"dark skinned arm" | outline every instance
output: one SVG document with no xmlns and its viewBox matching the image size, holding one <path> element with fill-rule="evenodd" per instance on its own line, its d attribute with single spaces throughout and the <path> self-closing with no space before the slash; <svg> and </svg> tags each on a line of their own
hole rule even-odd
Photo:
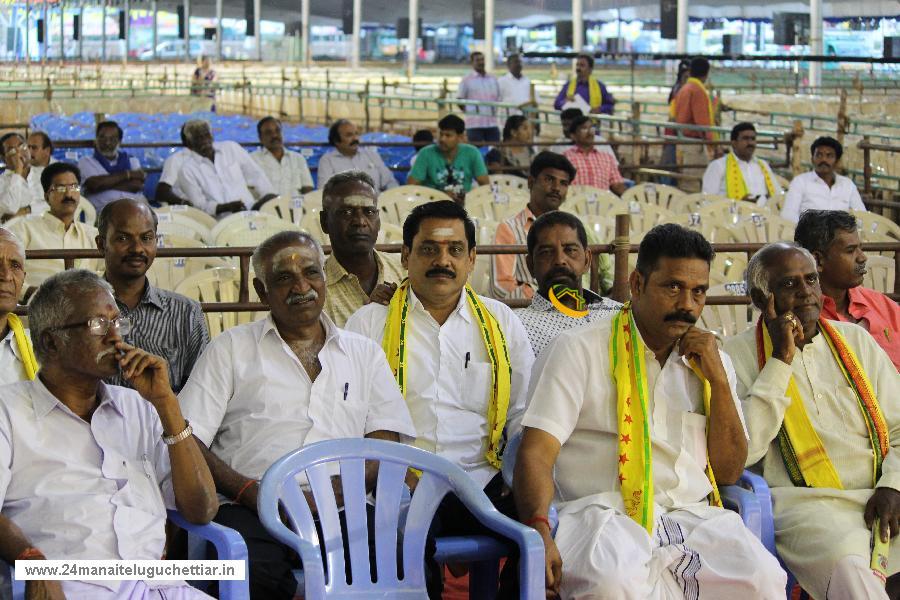
<svg viewBox="0 0 900 600">
<path fill-rule="evenodd" d="M 83 186 L 85 193 L 91 194 L 111 190 L 116 190 L 136 193 L 143 189 L 144 178 L 134 176 L 141 171 L 126 171 L 104 175 L 98 175 L 87 178 L 84 182 Z"/>
</svg>

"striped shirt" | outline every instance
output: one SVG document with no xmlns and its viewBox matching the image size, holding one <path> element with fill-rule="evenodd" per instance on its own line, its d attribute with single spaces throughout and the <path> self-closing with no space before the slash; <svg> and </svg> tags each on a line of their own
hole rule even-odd
<svg viewBox="0 0 900 600">
<path fill-rule="evenodd" d="M 603 190 L 609 190 L 612 184 L 620 183 L 624 181 L 619 171 L 617 161 L 606 152 L 600 152 L 594 146 L 586 152 L 576 145 L 564 152 L 564 156 L 570 161 L 577 171 L 576 178 L 572 181 L 572 185 L 587 185 Z"/>
<path fill-rule="evenodd" d="M 457 93 L 457 98 L 479 101 L 499 102 L 501 94 L 500 87 L 497 78 L 490 74 L 481 74 L 473 71 L 460 81 Z M 496 107 L 486 106 L 465 105 L 465 121 L 467 129 L 497 127 Z"/>
<path fill-rule="evenodd" d="M 326 260 L 324 269 L 326 278 L 327 291 L 324 311 L 334 322 L 338 327 L 342 328 L 351 315 L 369 301 L 368 295 L 362 288 L 356 275 L 348 272 L 338 261 L 332 253 Z M 374 250 L 378 269 L 377 284 L 388 282 L 398 284 L 402 282 L 405 277 L 404 271 L 395 257 Z"/>
<path fill-rule="evenodd" d="M 147 281 L 142 299 L 134 309 L 130 309 L 117 298 L 116 302 L 121 315 L 129 317 L 132 322 L 132 331 L 126 338 L 126 342 L 168 360 L 170 383 L 176 394 L 186 383 L 195 363 L 210 339 L 206 322 L 199 303 L 182 295 L 155 287 Z M 131 387 L 120 374 L 105 380 L 109 384 Z"/>
<path fill-rule="evenodd" d="M 491 257 L 491 281 L 495 298 L 531 298 L 538 287 L 537 282 L 528 268 L 526 261 L 527 254 L 498 254 Z M 499 245 L 525 245 L 527 241 L 527 234 L 535 220 L 535 216 L 527 206 L 526 208 L 498 225 L 495 234 L 494 244 Z"/>
</svg>

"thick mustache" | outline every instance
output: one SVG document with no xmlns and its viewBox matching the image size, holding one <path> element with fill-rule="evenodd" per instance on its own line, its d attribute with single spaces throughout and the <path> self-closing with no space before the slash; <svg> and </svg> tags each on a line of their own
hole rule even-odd
<svg viewBox="0 0 900 600">
<path fill-rule="evenodd" d="M 303 303 L 309 301 L 315 301 L 318 297 L 318 293 L 314 290 L 309 290 L 311 291 L 301 294 L 291 294 L 285 301 L 287 305 L 294 305 Z"/>
<path fill-rule="evenodd" d="M 116 353 L 116 349 L 114 346 L 100 352 L 96 355 L 95 362 L 100 363 L 101 361 L 107 355 Z"/>
<path fill-rule="evenodd" d="M 127 262 L 134 259 L 137 259 L 147 263 L 148 261 L 147 257 L 143 255 L 134 254 L 130 254 L 123 259 L 123 262 Z"/>
<path fill-rule="evenodd" d="M 667 315 L 664 319 L 664 321 L 680 321 L 689 323 L 693 324 L 696 323 L 697 319 L 695 316 L 690 313 L 684 312 L 677 312 Z"/>
<path fill-rule="evenodd" d="M 452 271 L 448 269 L 439 268 L 435 268 L 426 272 L 426 277 L 434 277 L 442 275 L 445 275 L 450 277 L 455 278 L 456 274 Z"/>
<path fill-rule="evenodd" d="M 576 275 L 571 271 L 567 269 L 560 268 L 550 271 L 546 276 L 548 280 L 551 280 L 558 277 L 565 277 L 571 279 L 575 279 Z"/>
</svg>

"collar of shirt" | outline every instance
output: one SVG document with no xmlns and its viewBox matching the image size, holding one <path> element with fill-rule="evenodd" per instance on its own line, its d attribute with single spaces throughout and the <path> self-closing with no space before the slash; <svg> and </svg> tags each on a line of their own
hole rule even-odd
<svg viewBox="0 0 900 600">
<path fill-rule="evenodd" d="M 34 386 L 32 394 L 33 400 L 33 408 L 35 417 L 39 419 L 44 417 L 50 413 L 54 408 L 58 408 L 78 418 L 74 413 L 48 390 L 40 377 L 37 377 L 33 380 Z M 125 414 L 120 404 L 120 399 L 109 393 L 108 385 L 98 380 L 97 395 L 99 399 L 98 409 L 105 404 L 111 404 L 114 409 L 124 418 Z"/>
<path fill-rule="evenodd" d="M 323 345 L 322 350 L 333 344 L 346 354 L 347 350 L 341 336 L 341 331 L 327 315 L 323 310 L 320 315 L 320 320 L 325 330 L 325 339 Z M 286 344 L 279 331 L 270 311 L 265 320 L 265 323 L 260 332 L 258 341 L 260 344 L 267 335 L 274 335 L 282 342 Z"/>
<path fill-rule="evenodd" d="M 587 156 L 594 154 L 599 154 L 599 152 L 594 145 L 589 148 L 590 149 L 585 150 L 577 145 L 572 145 L 570 149 L 576 153 L 581 154 Z"/>
<path fill-rule="evenodd" d="M 11 328 L 9 328 L 6 335 L 0 343 L 0 345 L 9 345 L 14 356 L 21 362 L 22 360 L 18 347 L 18 345 L 15 341 L 13 332 Z"/>
<path fill-rule="evenodd" d="M 62 220 L 52 214 L 50 210 L 46 210 L 40 217 L 49 227 L 61 233 L 66 233 L 65 226 Z M 78 227 L 79 223 L 77 220 L 73 220 L 72 227 Z"/>
<path fill-rule="evenodd" d="M 866 319 L 871 322 L 870 313 L 874 312 L 875 310 L 872 294 L 877 292 L 860 286 L 848 289 L 849 300 L 848 311 L 856 320 Z M 823 306 L 822 312 L 826 318 L 843 320 L 837 312 L 836 303 L 832 297 L 822 294 Z"/>
<path fill-rule="evenodd" d="M 459 299 L 456 307 L 451 314 L 451 316 L 455 313 L 462 317 L 467 323 L 472 323 L 472 316 L 469 310 L 464 310 L 467 302 L 466 298 L 465 291 L 461 290 Z M 426 314 L 431 318 L 430 314 L 421 302 L 417 297 L 411 285 L 408 290 L 410 307 L 414 310 L 418 310 Z"/>
<path fill-rule="evenodd" d="M 351 275 L 340 263 L 332 252 L 325 263 L 324 268 L 327 283 L 336 283 Z M 376 263 L 379 283 L 382 279 L 384 270 L 384 265 L 381 257 L 378 252 L 373 250 Z"/>
<path fill-rule="evenodd" d="M 214 166 L 215 162 L 188 148 L 184 148 L 187 153 L 186 158 L 190 160 L 198 161 L 202 163 L 204 162 L 210 165 Z M 214 158 L 222 152 L 221 145 L 219 142 L 213 142 L 213 146 Z"/>
<path fill-rule="evenodd" d="M 145 278 L 145 286 L 138 304 L 138 306 L 149 304 L 160 310 L 164 310 L 166 308 L 166 304 L 164 298 L 154 286 L 152 286 L 149 280 Z M 118 305 L 123 306 L 125 305 L 116 297 L 116 301 Z"/>
</svg>

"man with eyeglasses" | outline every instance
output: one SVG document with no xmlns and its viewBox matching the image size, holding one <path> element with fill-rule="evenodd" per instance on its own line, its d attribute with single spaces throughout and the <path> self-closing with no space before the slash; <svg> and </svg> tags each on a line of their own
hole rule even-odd
<svg viewBox="0 0 900 600">
<path fill-rule="evenodd" d="M 21 241 L 8 230 L 0 228 L 0 386 L 34 378 L 37 367 L 28 333 L 20 319 L 14 314 L 25 278 L 25 248 Z"/>
<path fill-rule="evenodd" d="M 90 271 L 73 270 L 50 277 L 36 293 L 29 309 L 32 342 L 41 367 L 36 379 L 6 386 L 0 402 L 0 558 L 11 563 L 16 560 L 159 560 L 165 550 L 167 509 L 178 509 L 190 523 L 209 523 L 217 508 L 214 482 L 169 382 L 166 360 L 122 341 L 131 328 L 131 320 L 120 315 L 109 284 Z M 210 597 L 180 581 L 30 581 L 28 598 L 71 598 L 151 600 L 161 598 L 191 600 Z M 135 390 L 102 383 L 116 373 L 121 373 Z"/>
<path fill-rule="evenodd" d="M 81 158 L 77 164 L 81 172 L 85 195 L 98 211 L 106 204 L 123 197 L 146 200 L 142 192 L 146 175 L 141 168 L 140 161 L 120 148 L 124 133 L 121 127 L 114 121 L 103 121 L 96 126 L 94 153 Z"/>
<path fill-rule="evenodd" d="M 46 167 L 41 176 L 41 181 L 50 209 L 40 215 L 31 215 L 10 225 L 10 229 L 24 244 L 27 250 L 50 249 L 94 249 L 94 240 L 98 231 L 91 225 L 79 222 L 75 217 L 80 199 L 80 186 L 79 181 L 81 174 L 78 168 L 69 163 L 59 162 Z M 53 260 L 34 260 L 29 263 L 29 271 L 25 279 L 26 297 L 49 276 L 64 269 L 64 262 L 60 259 Z M 95 269 L 97 261 L 93 259 L 76 259 L 75 268 Z"/>
<path fill-rule="evenodd" d="M 99 214 L 96 244 L 105 260 L 105 278 L 114 288 L 117 306 L 121 314 L 131 319 L 135 326 L 131 333 L 123 332 L 129 343 L 167 359 L 172 388 L 177 394 L 185 384 L 195 363 L 209 340 L 207 325 L 199 303 L 179 294 L 152 286 L 146 274 L 156 258 L 157 244 L 157 217 L 145 202 L 126 198 L 107 204 Z M 128 382 L 120 373 L 106 380 L 110 384 L 128 386 Z"/>
<path fill-rule="evenodd" d="M 48 208 L 43 196 L 40 179 L 43 167 L 33 165 L 30 147 L 19 133 L 11 132 L 0 137 L 0 144 L 6 169 L 0 176 L 0 220 L 5 221 L 13 217 L 28 214 L 39 214 Z"/>
</svg>

